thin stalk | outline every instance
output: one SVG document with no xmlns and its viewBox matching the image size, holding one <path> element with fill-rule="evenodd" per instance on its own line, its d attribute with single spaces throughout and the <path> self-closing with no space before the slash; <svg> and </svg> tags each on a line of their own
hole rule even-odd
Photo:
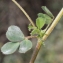
<svg viewBox="0 0 63 63">
<path fill-rule="evenodd" d="M 37 36 L 28 36 L 26 37 L 24 38 L 26 39 L 37 38 Z"/>
<path fill-rule="evenodd" d="M 40 49 L 42 44 L 42 41 L 38 41 L 38 42 L 34 51 L 32 55 L 31 59 L 29 63 L 34 63 L 35 60 Z"/>
<path fill-rule="evenodd" d="M 63 14 L 63 7 L 61 10 L 51 25 L 44 35 L 42 39 L 42 41 L 45 41 L 52 31 L 61 18 Z M 38 42 L 34 51 L 32 55 L 31 59 L 29 63 L 34 63 L 35 60 L 41 47 L 43 45 L 41 43 L 43 42 L 39 41 Z"/>
<path fill-rule="evenodd" d="M 32 20 L 26 12 L 22 7 L 22 6 L 18 4 L 20 3 L 18 3 L 14 0 L 12 0 L 17 6 L 25 15 L 33 26 L 35 27 L 35 26 Z"/>
</svg>

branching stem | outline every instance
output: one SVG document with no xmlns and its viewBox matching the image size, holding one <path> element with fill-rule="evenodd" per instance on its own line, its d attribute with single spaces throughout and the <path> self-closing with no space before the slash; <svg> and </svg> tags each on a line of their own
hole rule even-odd
<svg viewBox="0 0 63 63">
<path fill-rule="evenodd" d="M 51 25 L 46 32 L 42 38 L 42 41 L 45 41 L 52 31 L 61 18 L 63 14 L 63 7 L 61 10 Z M 35 60 L 39 51 L 41 47 L 42 43 L 41 41 L 38 41 L 35 49 L 32 55 L 31 59 L 29 63 L 34 63 Z M 14 0 L 12 0 L 20 9 L 26 16 L 32 25 L 35 27 L 34 23 L 33 22 L 29 16 L 21 6 Z M 30 36 L 26 38 L 30 39 L 28 38 L 34 38 L 36 36 Z"/>
<path fill-rule="evenodd" d="M 33 26 L 35 27 L 35 26 L 32 20 L 22 7 L 22 6 L 17 3 L 16 0 L 12 0 L 17 6 L 25 15 Z"/>
<path fill-rule="evenodd" d="M 42 41 L 45 41 L 52 31 L 61 18 L 63 14 L 63 7 L 61 10 L 51 25 L 44 35 L 42 39 Z M 32 55 L 31 59 L 29 63 L 34 63 L 35 60 L 41 47 L 42 46 L 42 42 L 40 41 L 39 40 L 34 51 Z"/>
</svg>

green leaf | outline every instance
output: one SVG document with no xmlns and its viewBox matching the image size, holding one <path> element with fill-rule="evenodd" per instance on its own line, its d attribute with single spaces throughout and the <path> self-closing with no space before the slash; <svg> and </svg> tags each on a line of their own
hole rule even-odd
<svg viewBox="0 0 63 63">
<path fill-rule="evenodd" d="M 39 34 L 40 30 L 36 28 L 31 32 L 31 35 L 35 35 Z"/>
<path fill-rule="evenodd" d="M 52 19 L 47 15 L 42 13 L 38 13 L 38 17 L 42 17 L 42 18 L 46 19 L 46 24 L 47 24 L 51 23 Z"/>
<path fill-rule="evenodd" d="M 41 39 L 45 33 L 45 30 L 41 30 L 40 33 L 40 34 Z"/>
<path fill-rule="evenodd" d="M 50 24 L 52 21 L 52 20 L 48 15 L 44 14 L 44 16 L 46 20 L 46 24 Z"/>
<path fill-rule="evenodd" d="M 49 9 L 45 6 L 40 7 L 51 17 L 54 18 L 53 14 L 51 13 Z"/>
<path fill-rule="evenodd" d="M 2 53 L 8 55 L 6 54 L 11 54 L 15 52 L 19 46 L 19 42 L 9 42 L 5 44 L 4 44 L 1 49 L 1 51 Z"/>
<path fill-rule="evenodd" d="M 12 42 L 15 42 L 20 41 L 24 39 L 24 35 L 20 29 L 19 27 L 13 25 L 9 27 L 6 33 L 6 36 L 8 39 L 9 40 Z"/>
<path fill-rule="evenodd" d="M 38 17 L 46 18 L 45 17 L 43 13 L 38 13 L 38 15 L 37 13 Z"/>
<path fill-rule="evenodd" d="M 39 29 L 40 29 L 45 25 L 45 21 L 47 20 L 43 19 L 45 18 L 39 17 L 36 19 L 36 25 L 38 28 Z"/>
<path fill-rule="evenodd" d="M 51 19 L 48 15 L 44 14 L 44 17 L 49 20 L 51 20 Z"/>
<path fill-rule="evenodd" d="M 29 40 L 24 40 L 20 43 L 19 52 L 21 53 L 25 53 L 32 48 L 32 42 Z"/>
<path fill-rule="evenodd" d="M 31 24 L 29 24 L 28 29 L 30 31 L 34 28 Z"/>
</svg>

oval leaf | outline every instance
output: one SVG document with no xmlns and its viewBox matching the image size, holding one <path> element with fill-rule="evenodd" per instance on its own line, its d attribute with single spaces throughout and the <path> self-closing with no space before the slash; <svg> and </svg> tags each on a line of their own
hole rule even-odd
<svg viewBox="0 0 63 63">
<path fill-rule="evenodd" d="M 42 13 L 38 13 L 38 17 L 42 17 L 42 18 L 46 19 L 46 24 L 50 24 L 52 21 L 51 17 L 50 17 L 47 15 Z"/>
<path fill-rule="evenodd" d="M 1 47 L 1 51 L 2 53 L 8 55 L 6 54 L 11 54 L 15 52 L 19 46 L 19 42 L 9 42 L 5 44 L 4 44 L 2 48 Z"/>
<path fill-rule="evenodd" d="M 49 9 L 45 6 L 40 7 L 51 17 L 54 18 L 53 14 L 51 13 Z"/>
<path fill-rule="evenodd" d="M 45 21 L 47 20 L 43 19 L 45 18 L 39 17 L 36 19 L 36 25 L 38 28 L 39 29 L 40 29 L 45 25 Z"/>
<path fill-rule="evenodd" d="M 38 35 L 40 32 L 40 30 L 36 28 L 33 30 L 32 29 L 31 35 Z"/>
<path fill-rule="evenodd" d="M 8 39 L 9 40 L 12 42 L 15 42 L 20 41 L 24 39 L 24 35 L 20 29 L 19 27 L 13 25 L 9 27 L 6 33 L 6 36 Z"/>
<path fill-rule="evenodd" d="M 37 16 L 40 17 L 45 18 L 43 13 L 38 13 Z"/>
<path fill-rule="evenodd" d="M 52 20 L 48 15 L 44 14 L 44 16 L 46 20 L 46 24 L 50 24 L 52 21 Z"/>
<path fill-rule="evenodd" d="M 19 52 L 21 53 L 25 53 L 32 48 L 32 42 L 29 40 L 24 40 L 20 43 Z"/>
</svg>

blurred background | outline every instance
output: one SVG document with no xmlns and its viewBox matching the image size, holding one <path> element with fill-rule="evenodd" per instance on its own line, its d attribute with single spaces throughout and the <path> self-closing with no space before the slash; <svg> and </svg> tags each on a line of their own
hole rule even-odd
<svg viewBox="0 0 63 63">
<path fill-rule="evenodd" d="M 10 25 L 16 25 L 20 27 L 23 32 L 25 36 L 30 35 L 27 27 L 29 23 L 28 19 L 26 17 L 14 3 L 10 0 L 0 0 L 0 50 L 2 46 L 7 42 L 8 42 L 7 37 L 6 39 L 6 35 L 5 35 L 7 30 Z M 63 16 L 53 31 L 50 35 L 45 42 L 45 46 L 41 46 L 43 47 L 41 48 L 37 57 L 35 63 L 63 63 Z M 55 16 L 56 18 L 56 16 L 63 6 L 63 0 L 17 0 L 17 1 L 26 11 L 27 12 L 34 22 L 35 24 L 35 19 L 37 18 L 37 14 L 41 12 L 42 12 L 44 13 L 41 8 L 41 6 L 47 6 L 53 14 Z M 17 52 L 13 53 L 15 54 L 8 55 L 4 55 L 1 53 L 1 49 L 0 52 L 0 63 L 29 63 L 29 61 L 33 52 L 34 49 L 36 45 L 36 39 L 31 39 L 31 40 L 33 44 L 33 48 L 26 53 L 25 54 L 21 54 Z"/>
</svg>

